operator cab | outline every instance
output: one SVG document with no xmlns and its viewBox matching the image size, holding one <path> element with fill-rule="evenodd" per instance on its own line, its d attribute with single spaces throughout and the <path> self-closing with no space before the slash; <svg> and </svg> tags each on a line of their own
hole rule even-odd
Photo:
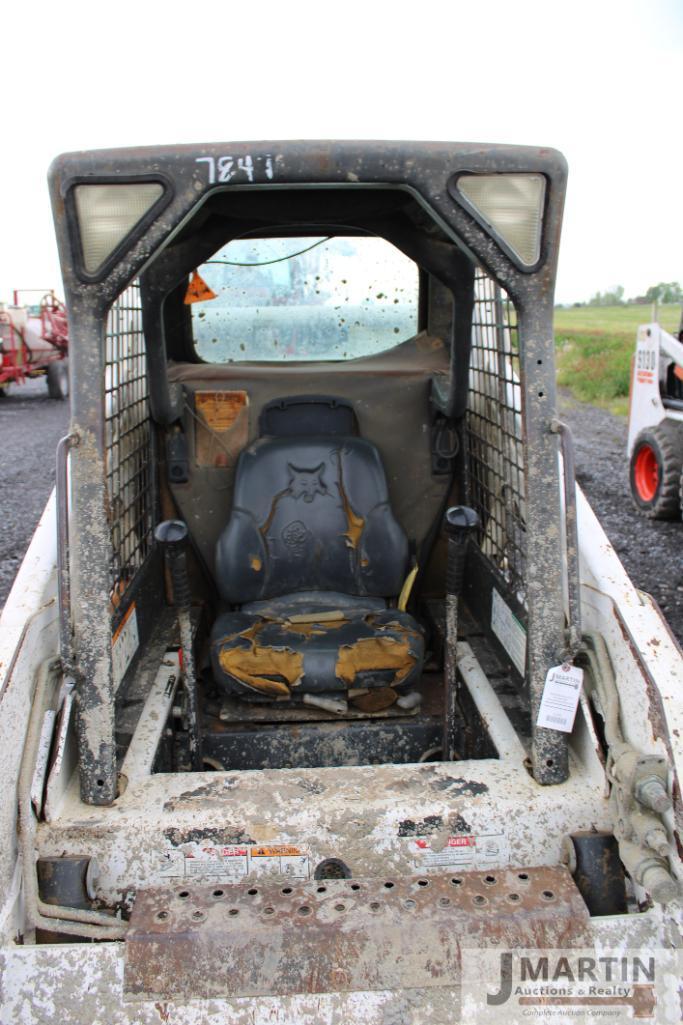
<svg viewBox="0 0 683 1025">
<path fill-rule="evenodd" d="M 407 194 L 394 191 L 311 192 L 259 198 L 226 194 L 214 198 L 196 229 L 187 225 L 177 245 L 203 252 L 220 229 L 223 244 L 167 287 L 178 258 L 171 245 L 141 278 L 143 311 L 151 351 L 167 351 L 167 361 L 156 361 L 150 381 L 152 405 L 163 425 L 168 463 L 160 482 L 169 510 L 188 525 L 192 545 L 202 751 L 208 765 L 242 768 L 407 762 L 442 758 L 444 693 L 444 546 L 442 522 L 446 508 L 464 497 L 458 433 L 438 403 L 452 376 L 453 297 L 410 256 L 426 233 L 434 232 L 471 291 L 474 271 Z M 475 749 L 489 755 L 496 750 L 478 722 Z M 460 719 L 453 740 L 465 752 L 465 721 Z M 167 751 L 158 761 L 165 767 L 179 756 Z"/>
<path fill-rule="evenodd" d="M 66 284 L 89 297 L 74 321 L 77 350 L 100 333 L 104 403 L 98 411 L 84 379 L 73 396 L 73 421 L 99 440 L 106 495 L 97 507 L 82 444 L 71 448 L 70 575 L 94 600 L 71 604 L 66 659 L 83 663 L 83 707 L 101 707 L 103 678 L 93 669 L 110 642 L 114 750 L 105 718 L 83 718 L 81 781 L 85 799 L 107 804 L 115 792 L 112 770 L 125 773 L 142 759 L 155 772 L 297 768 L 497 758 L 507 742 L 486 710 L 490 688 L 543 782 L 559 782 L 568 775 L 567 737 L 533 722 L 547 668 L 564 652 L 576 589 L 563 562 L 557 443 L 542 426 L 552 407 L 552 366 L 531 322 L 519 321 L 516 303 L 532 293 L 551 261 L 565 166 L 552 154 L 502 149 L 496 174 L 471 154 L 437 150 L 413 162 L 386 163 L 379 146 L 364 147 L 360 174 L 347 144 L 315 171 L 307 153 L 291 151 L 287 173 L 267 153 L 227 163 L 209 155 L 156 164 L 138 179 L 133 153 L 123 179 L 72 176 L 68 156 L 55 171 L 66 199 L 62 244 L 73 253 Z M 149 673 L 176 649 L 180 671 L 171 694 L 157 695 Z M 167 724 L 142 758 L 146 719 Z M 529 490 L 526 451 L 533 444 L 537 477 Z M 546 585 L 543 595 L 528 585 L 541 571 Z"/>
</svg>

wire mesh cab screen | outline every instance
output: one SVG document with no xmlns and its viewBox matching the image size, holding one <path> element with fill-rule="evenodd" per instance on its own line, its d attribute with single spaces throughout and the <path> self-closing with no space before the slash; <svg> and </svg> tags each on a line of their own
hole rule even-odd
<svg viewBox="0 0 683 1025">
<path fill-rule="evenodd" d="M 142 565 L 151 549 L 153 524 L 152 451 L 152 436 L 148 402 L 148 382 L 139 285 L 130 286 L 119 296 L 108 315 L 105 338 L 105 445 L 108 510 L 112 540 L 111 592 L 112 604 L 116 606 L 131 580 Z"/>
<path fill-rule="evenodd" d="M 516 310 L 504 291 L 482 271 L 478 270 L 475 277 L 475 300 L 473 316 L 468 423 L 471 500 L 481 519 L 482 527 L 480 542 L 482 552 L 506 582 L 520 605 L 526 607 L 526 571 L 527 539 L 525 521 L 526 483 L 522 409 L 523 395 L 520 377 L 518 336 Z"/>
</svg>

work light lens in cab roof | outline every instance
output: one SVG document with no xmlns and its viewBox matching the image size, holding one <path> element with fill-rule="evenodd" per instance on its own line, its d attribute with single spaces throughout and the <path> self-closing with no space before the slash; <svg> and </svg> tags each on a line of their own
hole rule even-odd
<svg viewBox="0 0 683 1025">
<path fill-rule="evenodd" d="M 98 272 L 130 233 L 158 202 L 165 190 L 161 183 L 146 181 L 133 183 L 81 184 L 74 187 L 74 199 L 81 246 L 83 267 L 87 274 L 93 275 Z"/>
<path fill-rule="evenodd" d="M 490 226 L 523 266 L 529 268 L 534 267 L 540 259 L 543 216 L 546 186 L 545 176 L 538 174 L 502 174 L 482 175 L 462 174 L 456 179 L 455 188 L 459 199 L 465 198 L 466 203 L 485 226 Z"/>
</svg>

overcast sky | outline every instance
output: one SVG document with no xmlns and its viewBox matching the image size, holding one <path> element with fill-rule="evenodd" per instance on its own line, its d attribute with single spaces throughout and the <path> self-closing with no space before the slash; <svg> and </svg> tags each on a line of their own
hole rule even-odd
<svg viewBox="0 0 683 1025">
<path fill-rule="evenodd" d="M 683 280 L 682 190 L 683 160 L 683 0 L 503 0 L 346 1 L 342 4 L 288 0 L 252 2 L 134 2 L 42 4 L 9 4 L 2 17 L 3 52 L 0 67 L 4 135 L 0 168 L 0 299 L 9 299 L 12 287 L 54 287 L 62 294 L 45 174 L 52 157 L 63 151 L 128 145 L 297 138 L 450 140 L 555 146 L 566 155 L 570 171 L 557 292 L 558 302 L 577 301 L 621 283 L 630 297 L 663 280 Z"/>
</svg>

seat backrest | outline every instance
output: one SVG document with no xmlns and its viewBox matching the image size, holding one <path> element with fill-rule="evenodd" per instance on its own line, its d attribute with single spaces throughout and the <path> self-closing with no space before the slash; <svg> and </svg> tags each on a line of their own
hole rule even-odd
<svg viewBox="0 0 683 1025">
<path fill-rule="evenodd" d="M 408 547 L 406 536 L 391 511 L 383 466 L 376 448 L 362 437 L 317 436 L 262 437 L 244 450 L 237 464 L 232 514 L 218 541 L 216 564 L 218 589 L 225 600 L 236 605 L 302 590 L 332 590 L 349 594 L 393 597 L 399 593 L 407 569 Z"/>
</svg>

